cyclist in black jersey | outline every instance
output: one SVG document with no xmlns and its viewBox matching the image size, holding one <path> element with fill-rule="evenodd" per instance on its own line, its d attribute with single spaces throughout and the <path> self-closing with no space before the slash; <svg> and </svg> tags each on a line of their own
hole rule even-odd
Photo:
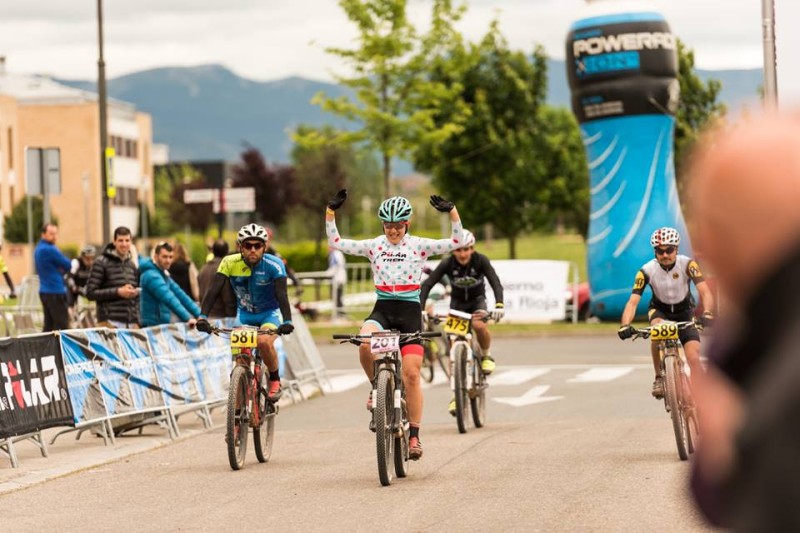
<svg viewBox="0 0 800 533">
<path fill-rule="evenodd" d="M 446 276 L 450 277 L 451 293 L 450 308 L 469 313 L 487 309 L 485 294 L 485 279 L 489 282 L 495 297 L 495 307 L 490 313 L 491 318 L 498 322 L 504 315 L 503 287 L 488 257 L 474 250 L 475 236 L 469 231 L 465 230 L 464 246 L 453 251 L 451 255 L 443 259 L 421 286 L 420 301 L 424 308 L 429 293 L 436 283 Z M 471 323 L 482 352 L 481 368 L 485 375 L 491 374 L 495 368 L 495 363 L 490 351 L 491 337 L 486 322 L 474 318 Z M 451 414 L 455 414 L 455 399 L 452 399 L 449 408 Z"/>
</svg>

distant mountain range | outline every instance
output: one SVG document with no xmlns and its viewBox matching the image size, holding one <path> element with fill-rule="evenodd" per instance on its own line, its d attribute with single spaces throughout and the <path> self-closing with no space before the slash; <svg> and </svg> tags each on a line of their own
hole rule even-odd
<svg viewBox="0 0 800 533">
<path fill-rule="evenodd" d="M 271 161 L 288 162 L 292 143 L 288 134 L 297 124 L 348 126 L 347 122 L 310 103 L 311 98 L 320 91 L 334 97 L 347 94 L 347 89 L 334 84 L 294 77 L 274 81 L 258 82 L 242 78 L 219 64 L 184 68 L 167 67 L 139 72 L 108 80 L 108 93 L 110 97 L 135 104 L 138 109 L 152 115 L 155 142 L 169 145 L 170 160 L 237 160 L 245 142 L 257 148 Z M 703 81 L 713 77 L 723 83 L 721 100 L 734 110 L 758 97 L 758 89 L 762 82 L 761 69 L 744 70 L 696 71 Z M 569 106 L 570 99 L 563 61 L 550 60 L 548 66 L 549 80 L 548 103 L 557 106 Z M 67 85 L 94 91 L 97 83 L 91 81 L 57 80 Z"/>
</svg>

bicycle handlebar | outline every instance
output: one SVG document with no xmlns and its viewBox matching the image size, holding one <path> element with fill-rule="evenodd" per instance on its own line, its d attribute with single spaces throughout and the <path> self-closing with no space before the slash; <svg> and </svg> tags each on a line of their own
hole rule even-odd
<svg viewBox="0 0 800 533">
<path fill-rule="evenodd" d="M 350 342 L 354 344 L 361 344 L 372 338 L 373 334 L 333 334 L 332 337 L 335 340 L 342 340 L 343 342 Z M 397 333 L 400 337 L 402 341 L 405 341 L 418 338 L 427 338 L 440 337 L 442 332 L 434 332 L 418 331 L 413 333 Z"/>
<path fill-rule="evenodd" d="M 633 341 L 637 338 L 649 338 L 653 329 L 664 323 L 664 322 L 643 328 L 634 328 L 634 333 L 632 337 Z M 703 330 L 703 325 L 694 318 L 689 321 L 674 322 L 678 329 L 681 330 L 691 327 L 695 327 L 699 330 Z"/>
<path fill-rule="evenodd" d="M 211 333 L 215 335 L 224 334 L 228 334 L 232 332 L 235 328 L 222 328 L 212 327 Z M 276 329 L 260 329 L 260 328 L 256 330 L 257 335 L 280 335 Z"/>
</svg>

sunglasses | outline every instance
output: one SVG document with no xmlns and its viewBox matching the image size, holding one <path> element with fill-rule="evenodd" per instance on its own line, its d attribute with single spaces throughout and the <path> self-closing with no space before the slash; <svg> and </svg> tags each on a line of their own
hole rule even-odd
<svg viewBox="0 0 800 533">
<path fill-rule="evenodd" d="M 248 250 L 260 250 L 264 248 L 265 244 L 261 242 L 245 242 L 241 245 L 243 249 Z"/>
<path fill-rule="evenodd" d="M 388 222 L 384 222 L 383 225 L 384 229 L 390 229 L 399 230 L 407 226 L 407 222 L 394 222 L 396 223 Z"/>
<path fill-rule="evenodd" d="M 674 246 L 668 246 L 664 248 L 657 247 L 654 249 L 657 256 L 658 255 L 667 255 L 671 254 L 676 251 L 676 247 Z"/>
</svg>

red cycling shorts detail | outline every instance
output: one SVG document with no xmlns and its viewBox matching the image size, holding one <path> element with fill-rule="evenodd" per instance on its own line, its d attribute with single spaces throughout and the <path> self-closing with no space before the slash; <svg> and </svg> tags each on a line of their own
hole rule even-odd
<svg viewBox="0 0 800 533">
<path fill-rule="evenodd" d="M 401 352 L 402 356 L 413 355 L 422 357 L 424 354 L 424 350 L 422 345 L 418 344 L 409 344 L 401 347 Z"/>
</svg>

